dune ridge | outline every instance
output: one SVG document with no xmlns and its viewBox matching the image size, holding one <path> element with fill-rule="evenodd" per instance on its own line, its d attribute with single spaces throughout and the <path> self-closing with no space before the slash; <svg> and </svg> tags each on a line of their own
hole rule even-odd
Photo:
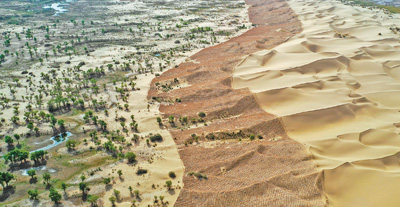
<svg viewBox="0 0 400 207">
<path fill-rule="evenodd" d="M 337 1 L 305 0 L 288 0 L 289 4 L 297 14 L 302 23 L 303 31 L 286 42 L 270 50 L 265 50 L 249 55 L 235 68 L 232 86 L 236 89 L 249 88 L 265 111 L 280 117 L 289 136 L 307 146 L 324 175 L 323 188 L 328 199 L 329 206 L 398 206 L 400 199 L 395 192 L 400 186 L 400 135 L 400 69 L 400 51 L 399 36 L 390 30 L 400 19 L 398 15 L 388 15 L 381 11 L 345 5 Z"/>
</svg>

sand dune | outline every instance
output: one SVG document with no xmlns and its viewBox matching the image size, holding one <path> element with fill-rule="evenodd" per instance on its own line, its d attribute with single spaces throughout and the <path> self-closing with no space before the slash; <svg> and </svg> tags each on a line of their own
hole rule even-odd
<svg viewBox="0 0 400 207">
<path fill-rule="evenodd" d="M 303 24 L 303 32 L 271 50 L 260 51 L 247 57 L 236 67 L 232 84 L 234 88 L 248 88 L 254 93 L 264 110 L 281 118 L 290 137 L 306 145 L 318 164 L 319 169 L 324 171 L 324 189 L 330 206 L 398 206 L 400 199 L 395 192 L 400 186 L 400 123 L 400 50 L 399 37 L 388 28 L 400 20 L 399 16 L 389 17 L 381 11 L 375 11 L 364 8 L 347 6 L 335 1 L 307 0 L 292 1 L 288 2 Z"/>
</svg>

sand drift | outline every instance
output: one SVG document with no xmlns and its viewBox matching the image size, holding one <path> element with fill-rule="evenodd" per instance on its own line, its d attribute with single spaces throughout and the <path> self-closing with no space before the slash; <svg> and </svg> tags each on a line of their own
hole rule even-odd
<svg viewBox="0 0 400 207">
<path fill-rule="evenodd" d="M 281 118 L 290 137 L 308 146 L 316 161 L 320 170 L 324 171 L 324 189 L 330 206 L 397 206 L 400 200 L 397 192 L 400 186 L 400 166 L 399 161 L 400 153 L 400 46 L 398 38 L 390 29 L 397 17 L 389 18 L 382 12 L 344 5 L 339 2 L 333 2 L 313 0 L 300 1 L 289 1 L 290 6 L 298 14 L 303 26 L 304 31 L 272 50 L 266 50 L 251 54 L 235 68 L 233 88 L 248 88 L 254 93 L 264 110 Z"/>
</svg>

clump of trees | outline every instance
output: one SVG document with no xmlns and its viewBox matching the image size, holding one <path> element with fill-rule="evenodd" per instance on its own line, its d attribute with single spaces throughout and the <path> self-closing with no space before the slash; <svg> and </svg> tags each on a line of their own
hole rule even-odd
<svg viewBox="0 0 400 207">
<path fill-rule="evenodd" d="M 35 163 L 35 164 L 39 162 L 40 160 L 44 160 L 45 159 L 45 155 L 49 153 L 48 152 L 43 150 L 39 150 L 39 151 L 32 152 L 30 155 L 30 159 L 34 161 Z"/>
<path fill-rule="evenodd" d="M 7 161 L 11 161 L 11 163 L 14 163 L 18 161 L 22 162 L 23 160 L 25 163 L 27 158 L 28 160 L 29 156 L 29 152 L 28 152 L 24 150 L 19 149 L 15 149 L 3 155 L 3 158 Z"/>
</svg>

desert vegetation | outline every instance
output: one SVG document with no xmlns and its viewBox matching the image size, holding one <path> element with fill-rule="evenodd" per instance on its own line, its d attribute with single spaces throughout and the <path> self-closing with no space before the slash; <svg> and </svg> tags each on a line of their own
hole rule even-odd
<svg viewBox="0 0 400 207">
<path fill-rule="evenodd" d="M 76 206 L 101 205 L 167 206 L 173 204 L 182 186 L 183 169 L 171 137 L 163 125 L 180 121 L 179 127 L 185 123 L 202 121 L 207 115 L 203 112 L 194 121 L 186 117 L 179 117 L 169 122 L 158 113 L 159 102 L 147 101 L 147 91 L 153 78 L 185 61 L 190 62 L 189 56 L 198 50 L 227 40 L 251 27 L 247 20 L 246 7 L 242 1 L 185 1 L 181 2 L 161 1 L 108 1 L 80 0 L 65 2 L 55 0 L 35 1 L 14 0 L 0 3 L 0 86 L 0 150 L 0 180 L 1 188 L 0 202 L 4 204 L 27 205 L 38 203 L 45 205 L 64 203 Z M 172 83 L 159 83 L 165 92 L 184 87 L 185 83 L 175 79 Z M 65 7 L 60 13 L 48 8 L 50 4 Z"/>
</svg>

